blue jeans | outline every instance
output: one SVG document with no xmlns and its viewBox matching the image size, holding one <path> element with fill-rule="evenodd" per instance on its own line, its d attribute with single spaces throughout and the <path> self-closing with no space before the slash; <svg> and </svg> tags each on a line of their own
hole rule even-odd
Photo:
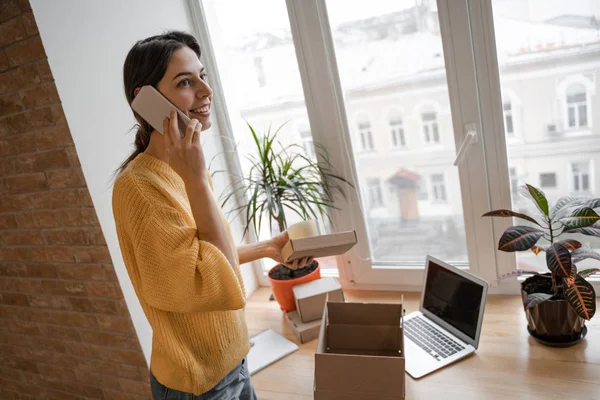
<svg viewBox="0 0 600 400">
<path fill-rule="evenodd" d="M 152 396 L 154 400 L 258 400 L 253 385 L 252 385 L 246 359 L 245 359 L 213 388 L 207 392 L 199 395 L 183 392 L 168 388 L 160 383 L 151 372 L 150 376 L 150 380 Z"/>
</svg>

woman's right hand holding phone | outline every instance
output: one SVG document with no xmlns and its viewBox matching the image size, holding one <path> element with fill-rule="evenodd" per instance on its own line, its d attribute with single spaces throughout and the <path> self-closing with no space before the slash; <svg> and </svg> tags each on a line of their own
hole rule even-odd
<svg viewBox="0 0 600 400">
<path fill-rule="evenodd" d="M 207 177 L 205 159 L 200 142 L 200 136 L 202 128 L 202 124 L 196 119 L 192 119 L 186 128 L 184 137 L 182 137 L 179 130 L 176 111 L 172 110 L 169 118 L 165 118 L 163 122 L 163 141 L 169 155 L 169 164 L 182 179 L 187 184 L 198 180 L 202 180 Z"/>
</svg>

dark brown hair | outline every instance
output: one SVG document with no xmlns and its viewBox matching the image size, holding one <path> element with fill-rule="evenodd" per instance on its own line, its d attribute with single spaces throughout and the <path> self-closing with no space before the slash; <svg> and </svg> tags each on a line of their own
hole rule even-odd
<svg viewBox="0 0 600 400">
<path fill-rule="evenodd" d="M 200 59 L 201 51 L 198 42 L 192 35 L 179 31 L 170 31 L 161 35 L 152 36 L 138 42 L 132 47 L 127 56 L 123 67 L 124 89 L 127 100 L 130 106 L 135 96 L 135 89 L 147 85 L 151 85 L 156 88 L 159 82 L 163 78 L 172 55 L 177 50 L 185 46 L 193 50 Z M 116 173 L 121 173 L 127 165 L 148 147 L 153 128 L 134 111 L 134 116 L 138 122 L 136 135 L 134 144 L 135 148 L 132 153 L 120 166 Z"/>
</svg>

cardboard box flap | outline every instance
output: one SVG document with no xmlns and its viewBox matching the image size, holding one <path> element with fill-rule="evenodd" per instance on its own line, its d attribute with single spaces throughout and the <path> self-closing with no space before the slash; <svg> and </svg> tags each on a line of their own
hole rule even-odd
<svg viewBox="0 0 600 400">
<path fill-rule="evenodd" d="M 355 231 L 349 231 L 338 233 L 330 234 L 294 239 L 289 240 L 282 250 L 282 258 L 288 262 L 308 256 L 312 256 L 316 258 L 344 254 L 353 247 L 357 242 L 357 236 Z"/>
<path fill-rule="evenodd" d="M 401 326 L 403 314 L 403 304 L 357 303 L 327 302 L 328 314 L 328 324 L 335 324 L 360 325 L 386 325 Z"/>
<path fill-rule="evenodd" d="M 402 330 L 399 326 L 387 325 L 359 325 L 331 324 L 326 327 L 327 331 L 327 347 L 331 353 L 332 349 L 351 350 L 369 350 L 394 351 L 398 354 L 402 354 L 402 338 L 403 334 Z"/>
<path fill-rule="evenodd" d="M 400 357 L 384 357 L 353 355 L 329 354 L 316 353 L 315 358 L 315 385 L 317 390 L 332 391 L 336 393 L 368 394 L 376 398 L 375 394 L 379 393 L 385 395 L 397 393 L 400 397 L 404 395 L 404 375 L 405 359 Z M 399 379 L 389 379 L 396 374 Z"/>
<path fill-rule="evenodd" d="M 319 279 L 306 283 L 294 286 L 292 288 L 296 299 L 300 300 L 303 299 L 320 294 L 324 294 L 337 290 L 342 289 L 341 285 L 336 278 L 328 277 Z M 334 300 L 330 299 L 330 301 L 338 301 Z"/>
<path fill-rule="evenodd" d="M 324 314 L 322 320 L 322 324 L 319 332 L 317 348 L 316 349 L 316 353 L 326 353 L 327 349 L 327 343 L 326 326 L 326 322 L 328 318 L 328 311 L 326 306 L 324 309 Z"/>
</svg>

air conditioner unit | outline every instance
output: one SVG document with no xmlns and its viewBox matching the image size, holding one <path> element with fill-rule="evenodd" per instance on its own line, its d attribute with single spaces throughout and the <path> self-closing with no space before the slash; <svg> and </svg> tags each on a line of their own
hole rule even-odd
<svg viewBox="0 0 600 400">
<path fill-rule="evenodd" d="M 550 124 L 549 123 L 546 127 L 546 131 L 549 136 L 558 136 L 562 134 L 558 124 L 554 123 Z"/>
</svg>

